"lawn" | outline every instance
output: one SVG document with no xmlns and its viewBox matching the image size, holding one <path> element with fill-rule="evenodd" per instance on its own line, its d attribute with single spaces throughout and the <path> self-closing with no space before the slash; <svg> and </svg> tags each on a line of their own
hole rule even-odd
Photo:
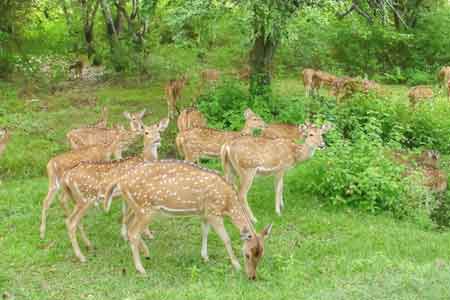
<svg viewBox="0 0 450 300">
<path fill-rule="evenodd" d="M 85 219 L 86 230 L 96 249 L 91 252 L 83 249 L 89 260 L 83 265 L 76 260 L 66 232 L 62 210 L 55 201 L 49 212 L 46 238 L 42 241 L 39 236 L 41 204 L 47 190 L 45 166 L 50 157 L 67 149 L 65 134 L 71 128 L 95 122 L 103 105 L 109 106 L 112 122 L 126 123 L 121 114 L 124 110 L 136 111 L 145 108 L 154 112 L 145 118 L 145 123 L 152 123 L 166 115 L 166 104 L 161 83 L 156 82 L 141 86 L 123 86 L 112 84 L 73 89 L 51 95 L 42 93 L 31 99 L 22 98 L 17 87 L 4 83 L 0 84 L 0 126 L 7 125 L 13 130 L 13 138 L 0 162 L 0 256 L 0 291 L 5 299 L 251 299 L 450 299 L 450 293 L 450 232 L 427 229 L 412 220 L 397 220 L 388 215 L 371 215 L 352 209 L 338 209 L 327 207 L 313 195 L 304 192 L 298 177 L 307 179 L 308 163 L 300 165 L 286 177 L 285 190 L 286 207 L 281 218 L 275 214 L 273 179 L 258 177 L 249 194 L 250 205 L 258 218 L 257 229 L 273 222 L 274 226 L 255 282 L 248 281 L 245 274 L 233 271 L 222 243 L 215 234 L 211 234 L 209 245 L 210 262 L 204 264 L 200 255 L 201 237 L 199 220 L 187 218 L 158 218 L 151 226 L 156 238 L 148 242 L 151 258 L 143 262 L 148 275 L 139 275 L 135 271 L 129 246 L 120 237 L 120 203 L 116 202 L 111 213 L 106 214 L 99 208 L 92 209 Z M 281 94 L 303 94 L 297 79 L 284 79 L 275 82 L 275 92 Z M 240 254 L 239 234 L 228 221 L 227 228 L 232 238 L 235 252 Z M 390 87 L 395 94 L 404 94 L 406 86 Z M 189 85 L 185 105 L 196 90 Z M 208 166 L 220 169 L 218 162 L 208 162 Z"/>
</svg>

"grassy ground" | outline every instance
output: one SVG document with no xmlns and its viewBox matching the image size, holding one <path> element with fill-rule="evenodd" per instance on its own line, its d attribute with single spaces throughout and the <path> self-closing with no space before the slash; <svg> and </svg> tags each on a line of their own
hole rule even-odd
<svg viewBox="0 0 450 300">
<path fill-rule="evenodd" d="M 289 188 L 295 184 L 292 177 L 305 175 L 309 163 L 301 165 L 287 177 L 285 195 L 287 207 L 281 219 L 274 214 L 274 192 L 271 178 L 257 178 L 250 194 L 251 205 L 259 220 L 258 229 L 272 221 L 274 225 L 265 256 L 259 270 L 259 281 L 249 282 L 243 273 L 234 272 L 227 258 L 224 247 L 215 234 L 211 234 L 209 247 L 210 263 L 203 263 L 200 256 L 200 221 L 195 219 L 182 219 L 159 218 L 151 225 L 157 237 L 149 243 L 151 258 L 143 263 L 149 275 L 142 276 L 135 272 L 129 247 L 119 236 L 119 203 L 115 203 L 111 214 L 105 214 L 99 209 L 92 209 L 85 219 L 86 230 L 97 249 L 87 254 L 88 262 L 81 265 L 75 258 L 67 236 L 61 208 L 55 203 L 49 212 L 47 238 L 40 241 L 38 232 L 41 203 L 47 191 L 45 165 L 49 157 L 66 149 L 65 134 L 70 128 L 97 120 L 101 104 L 110 107 L 112 121 L 126 123 L 120 114 L 124 110 L 136 111 L 146 107 L 154 112 L 145 119 L 145 123 L 153 123 L 167 113 L 161 84 L 151 83 L 146 87 L 123 87 L 113 84 L 109 86 L 71 89 L 52 96 L 42 95 L 26 100 L 19 96 L 15 87 L 2 83 L 0 87 L 0 126 L 7 125 L 14 130 L 14 135 L 5 155 L 0 161 L 0 232 L 0 292 L 7 299 L 248 299 L 450 299 L 450 263 L 450 232 L 428 231 L 413 222 L 395 220 L 387 216 L 372 216 L 352 210 L 336 210 L 322 207 L 317 199 L 306 193 L 298 193 L 302 187 Z M 303 93 L 296 79 L 287 79 L 276 83 L 276 93 Z M 240 252 L 239 233 L 228 223 L 235 251 Z M 394 87 L 395 93 L 404 93 L 406 87 Z M 189 86 L 188 95 L 195 92 L 194 86 Z M 218 164 L 213 162 L 211 166 L 219 168 Z"/>
</svg>

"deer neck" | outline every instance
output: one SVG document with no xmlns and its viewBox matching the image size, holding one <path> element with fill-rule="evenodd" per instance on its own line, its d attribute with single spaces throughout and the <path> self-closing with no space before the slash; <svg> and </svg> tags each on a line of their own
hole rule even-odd
<svg viewBox="0 0 450 300">
<path fill-rule="evenodd" d="M 236 228 L 238 228 L 239 232 L 241 232 L 245 229 L 249 230 L 252 235 L 256 234 L 256 232 L 246 209 L 239 201 L 236 197 L 231 206 L 228 210 L 228 215 L 231 219 L 231 221 Z"/>
<path fill-rule="evenodd" d="M 150 143 L 144 140 L 143 158 L 144 158 L 145 161 L 151 161 L 158 160 L 158 145 L 156 145 L 152 143 Z"/>
<path fill-rule="evenodd" d="M 314 154 L 317 148 L 318 147 L 314 144 L 311 144 L 306 141 L 305 142 L 305 143 L 301 145 L 295 145 L 295 160 L 298 161 L 302 161 L 310 159 Z"/>
</svg>

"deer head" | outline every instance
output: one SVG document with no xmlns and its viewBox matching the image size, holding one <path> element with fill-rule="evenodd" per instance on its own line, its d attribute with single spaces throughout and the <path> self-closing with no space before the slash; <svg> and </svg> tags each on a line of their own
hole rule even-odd
<svg viewBox="0 0 450 300">
<path fill-rule="evenodd" d="M 317 148 L 322 149 L 326 147 L 325 143 L 323 139 L 323 135 L 333 128 L 333 125 L 329 124 L 325 124 L 320 127 L 317 126 L 313 124 L 305 123 L 304 125 L 300 125 L 299 128 L 300 132 L 304 132 L 306 137 L 305 141 L 305 145 L 306 145 L 311 148 L 315 149 Z"/>
<path fill-rule="evenodd" d="M 161 133 L 167 128 L 169 124 L 169 119 L 164 117 L 159 123 L 149 126 L 144 126 L 144 160 L 154 160 L 158 159 L 157 154 L 158 147 L 161 145 Z"/>
<path fill-rule="evenodd" d="M 141 110 L 143 111 L 131 113 L 127 112 L 127 111 L 123 113 L 125 118 L 127 118 L 130 122 L 130 127 L 132 131 L 141 131 L 144 129 L 144 125 L 142 120 L 146 112 L 146 109 Z"/>
<path fill-rule="evenodd" d="M 258 129 L 262 130 L 267 127 L 267 125 L 263 119 L 249 108 L 247 108 L 244 112 L 245 124 L 244 128 L 242 131 L 246 134 L 252 134 L 254 129 Z"/>
<path fill-rule="evenodd" d="M 243 248 L 243 252 L 245 264 L 245 268 L 248 278 L 252 280 L 256 280 L 256 270 L 259 263 L 264 254 L 264 244 L 265 240 L 269 237 L 272 228 L 272 224 L 268 224 L 260 233 L 256 233 L 252 234 L 246 227 L 241 232 L 241 239 L 244 243 Z"/>
</svg>

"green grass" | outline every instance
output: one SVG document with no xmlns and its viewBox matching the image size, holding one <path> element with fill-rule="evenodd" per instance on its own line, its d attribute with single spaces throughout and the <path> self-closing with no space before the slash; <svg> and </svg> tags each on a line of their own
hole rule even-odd
<svg viewBox="0 0 450 300">
<path fill-rule="evenodd" d="M 318 199 L 300 191 L 298 176 L 307 180 L 308 163 L 300 166 L 286 178 L 286 208 L 281 218 L 275 215 L 273 179 L 258 177 L 249 195 L 252 208 L 259 220 L 257 227 L 261 228 L 268 223 L 274 222 L 272 234 L 266 245 L 266 253 L 259 269 L 259 279 L 255 282 L 248 281 L 243 273 L 233 271 L 221 241 L 212 232 L 209 245 L 210 262 L 203 263 L 200 256 L 200 220 L 187 218 L 158 218 L 151 226 L 156 238 L 148 243 L 152 256 L 143 262 L 148 274 L 143 277 L 135 272 L 129 247 L 120 237 L 120 210 L 118 200 L 114 205 L 112 213 L 106 215 L 101 209 L 93 208 L 85 218 L 86 229 L 96 248 L 92 253 L 83 249 L 89 261 L 83 265 L 75 259 L 65 228 L 62 211 L 56 201 L 49 212 L 46 240 L 40 240 L 38 234 L 42 201 L 47 191 L 45 165 L 50 157 L 67 149 L 65 134 L 72 127 L 93 122 L 98 118 L 101 105 L 108 105 L 114 122 L 126 123 L 121 114 L 123 110 L 135 111 L 145 108 L 154 111 L 144 121 L 151 123 L 166 115 L 166 106 L 161 82 L 156 82 L 144 87 L 128 87 L 112 86 L 65 92 L 54 96 L 40 95 L 33 101 L 18 98 L 15 87 L 1 83 L 0 106 L 0 126 L 8 125 L 15 133 L 5 155 L 0 160 L 0 177 L 3 181 L 0 186 L 0 292 L 18 299 L 257 299 L 450 299 L 450 263 L 450 233 L 429 230 L 411 221 L 398 221 L 386 215 L 373 216 L 353 210 L 323 207 Z M 275 91 L 280 94 L 304 94 L 295 78 L 275 82 Z M 234 249 L 241 260 L 239 234 L 228 222 L 227 228 L 232 237 Z M 93 106 L 80 105 L 85 96 L 97 96 L 97 103 Z M 394 87 L 393 92 L 399 95 L 405 92 L 406 87 Z M 188 94 L 194 93 L 194 86 L 189 86 Z M 207 164 L 219 168 L 217 161 Z"/>
</svg>

